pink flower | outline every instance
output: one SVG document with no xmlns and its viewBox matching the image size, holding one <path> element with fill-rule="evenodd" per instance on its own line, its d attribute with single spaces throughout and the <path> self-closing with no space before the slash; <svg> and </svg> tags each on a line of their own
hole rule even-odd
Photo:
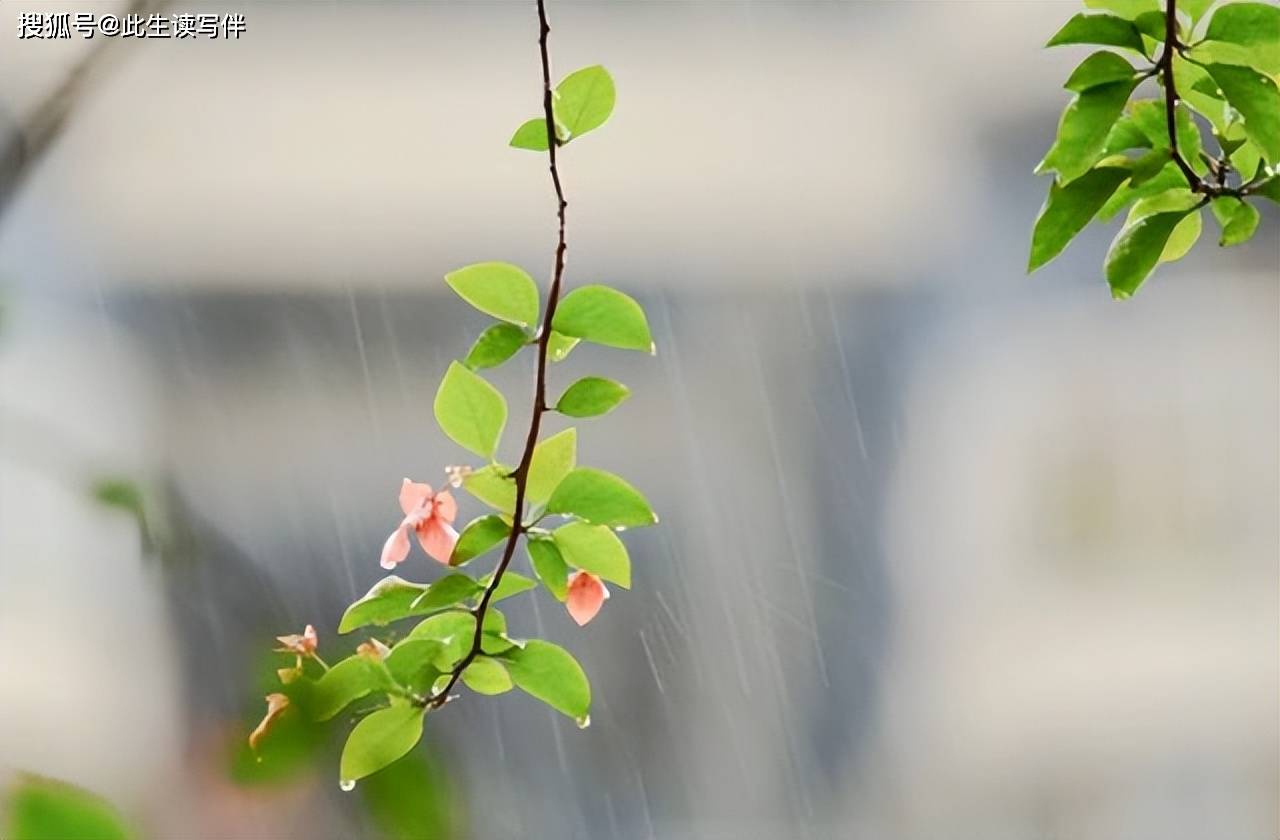
<svg viewBox="0 0 1280 840">
<path fill-rule="evenodd" d="M 314 654 L 318 645 L 318 638 L 315 628 L 311 625 L 307 625 L 302 635 L 294 634 L 277 637 L 277 641 L 281 643 L 282 647 L 275 649 L 280 652 L 290 652 L 295 653 L 299 656 L 309 656 Z"/>
<path fill-rule="evenodd" d="M 273 693 L 266 696 L 268 707 L 267 713 L 262 720 L 249 736 L 248 741 L 251 748 L 256 751 L 259 743 L 267 733 L 272 723 L 289 707 L 289 701 L 287 696 L 281 693 Z"/>
<path fill-rule="evenodd" d="M 583 626 L 593 619 L 601 609 L 605 600 L 609 599 L 609 592 L 599 577 L 584 571 L 576 571 L 569 575 L 566 599 L 566 607 L 570 615 L 578 625 Z"/>
<path fill-rule="evenodd" d="M 398 499 L 405 517 L 385 543 L 382 551 L 380 563 L 383 568 L 392 569 L 405 560 L 409 551 L 408 528 L 414 530 L 423 549 L 427 554 L 442 564 L 448 564 L 459 535 L 451 524 L 457 516 L 457 503 L 447 489 L 434 494 L 430 485 L 412 482 L 404 478 Z"/>
</svg>

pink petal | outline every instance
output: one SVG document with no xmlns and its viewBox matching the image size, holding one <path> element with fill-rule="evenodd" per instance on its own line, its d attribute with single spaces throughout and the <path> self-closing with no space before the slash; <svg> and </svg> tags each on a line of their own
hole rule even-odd
<svg viewBox="0 0 1280 840">
<path fill-rule="evenodd" d="M 584 626 L 598 614 L 609 594 L 600 578 L 587 572 L 579 571 L 570 574 L 565 604 L 569 614 L 578 625 Z"/>
<path fill-rule="evenodd" d="M 426 483 L 415 483 L 404 477 L 398 498 L 404 514 L 408 515 L 422 508 L 432 496 L 432 488 Z"/>
<path fill-rule="evenodd" d="M 417 526 L 416 531 L 420 543 L 424 551 L 434 559 L 443 564 L 448 564 L 458 537 L 458 532 L 450 525 L 433 516 L 427 519 Z"/>
<path fill-rule="evenodd" d="M 317 649 L 318 643 L 318 635 L 313 625 L 307 624 L 304 630 L 303 637 L 303 643 L 307 653 L 312 653 Z"/>
<path fill-rule="evenodd" d="M 407 558 L 410 547 L 405 523 L 402 523 L 390 536 L 385 543 L 381 553 L 380 565 L 385 569 L 393 569 Z"/>
<path fill-rule="evenodd" d="M 458 509 L 456 501 L 450 492 L 446 490 L 442 490 L 433 497 L 433 514 L 441 519 L 444 523 L 451 523 L 456 519 Z"/>
</svg>

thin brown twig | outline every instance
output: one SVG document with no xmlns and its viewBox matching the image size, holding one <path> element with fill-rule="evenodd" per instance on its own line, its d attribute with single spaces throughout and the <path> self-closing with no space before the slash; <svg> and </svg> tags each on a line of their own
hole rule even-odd
<svg viewBox="0 0 1280 840">
<path fill-rule="evenodd" d="M 554 267 L 545 314 L 537 340 L 537 367 L 533 411 L 522 457 L 512 475 L 515 485 L 515 500 L 511 529 L 500 561 L 478 604 L 472 611 L 476 624 L 471 646 L 466 654 L 452 669 L 447 683 L 422 702 L 425 706 L 437 708 L 447 702 L 450 692 L 466 668 L 481 653 L 485 620 L 490 603 L 513 556 L 520 536 L 526 529 L 523 518 L 529 470 L 539 434 L 542 417 L 548 410 L 546 398 L 546 377 L 548 352 L 553 320 L 558 305 L 565 263 L 566 242 L 565 225 L 567 203 L 565 199 L 557 165 L 557 149 L 559 142 L 555 132 L 550 63 L 547 37 L 550 31 L 545 8 L 545 0 L 536 0 L 539 22 L 539 42 L 543 82 L 543 108 L 547 131 L 549 167 L 557 201 L 558 238 L 554 259 Z"/>
<path fill-rule="evenodd" d="M 1210 183 L 1199 176 L 1180 152 L 1178 146 L 1176 111 L 1179 100 L 1174 75 L 1174 57 L 1183 46 L 1179 41 L 1176 4 L 1177 0 L 1167 0 L 1165 15 L 1165 45 L 1156 67 L 1164 89 L 1165 115 L 1172 159 L 1184 176 L 1191 191 L 1205 195 L 1207 199 L 1226 196 L 1240 198 L 1249 193 L 1247 188 L 1234 188 L 1225 185 L 1226 161 L 1221 162 L 1224 168 L 1220 169 L 1218 183 Z"/>
</svg>

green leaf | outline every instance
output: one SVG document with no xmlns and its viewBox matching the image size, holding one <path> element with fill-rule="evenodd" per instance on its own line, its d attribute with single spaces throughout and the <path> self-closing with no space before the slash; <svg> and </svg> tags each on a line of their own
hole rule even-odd
<svg viewBox="0 0 1280 840">
<path fill-rule="evenodd" d="M 1260 183 L 1252 189 L 1252 193 L 1267 198 L 1275 203 L 1280 204 L 1280 175 L 1273 175 Z"/>
<path fill-rule="evenodd" d="M 1160 11 L 1146 11 L 1133 18 L 1135 27 L 1150 41 L 1144 40 L 1144 53 L 1150 55 L 1153 51 L 1155 44 L 1163 43 L 1166 33 L 1165 29 L 1166 19 L 1164 13 Z"/>
<path fill-rule="evenodd" d="M 585 377 L 572 384 L 563 394 L 555 407 L 557 411 L 565 415 L 579 418 L 603 415 L 615 408 L 630 396 L 630 390 L 625 386 L 610 379 L 599 377 Z"/>
<path fill-rule="evenodd" d="M 1130 63 L 1115 53 L 1107 51 L 1100 51 L 1094 53 L 1084 60 L 1073 72 L 1064 86 L 1068 90 L 1078 93 L 1100 85 L 1131 80 L 1136 76 L 1136 71 Z"/>
<path fill-rule="evenodd" d="M 1110 248 L 1105 261 L 1107 280 L 1116 298 L 1129 298 L 1141 285 L 1157 264 L 1174 230 L 1190 211 L 1172 211 L 1146 216 L 1122 229 Z"/>
<path fill-rule="evenodd" d="M 1237 198 L 1221 197 L 1212 201 L 1212 210 L 1222 229 L 1222 235 L 1218 244 L 1224 247 L 1240 244 L 1249 240 L 1255 232 L 1260 220 L 1260 212 L 1250 204 Z"/>
<path fill-rule="evenodd" d="M 499 516 L 491 514 L 476 519 L 469 523 L 460 535 L 450 559 L 450 565 L 459 566 L 489 551 L 507 538 L 511 529 L 510 525 Z"/>
<path fill-rule="evenodd" d="M 536 117 L 528 120 L 517 128 L 509 143 L 510 147 L 536 151 L 548 151 L 548 137 L 545 117 Z"/>
<path fill-rule="evenodd" d="M 345 744 L 340 761 L 340 777 L 344 783 L 353 782 L 378 771 L 405 755 L 417 744 L 422 735 L 424 712 L 422 708 L 407 704 L 398 704 L 369 714 L 355 726 Z"/>
<path fill-rule="evenodd" d="M 1084 228 L 1110 197 L 1129 176 L 1127 167 L 1100 167 L 1089 172 L 1067 185 L 1051 184 L 1048 197 L 1037 219 L 1033 233 L 1028 272 L 1034 271 L 1056 257 L 1077 234 Z"/>
<path fill-rule="evenodd" d="M 578 522 L 571 522 L 555 530 L 553 534 L 555 543 L 567 564 L 591 573 L 627 589 L 631 587 L 631 564 L 626 548 L 613 531 L 607 527 Z"/>
<path fill-rule="evenodd" d="M 562 334 L 613 347 L 654 352 L 654 345 L 643 310 L 635 300 L 621 292 L 603 285 L 586 285 L 573 290 L 562 300 L 556 310 L 553 322 L 555 329 Z"/>
<path fill-rule="evenodd" d="M 1130 104 L 1129 113 L 1134 122 L 1148 137 L 1154 149 L 1170 149 L 1165 105 L 1162 101 L 1150 100 L 1142 100 Z M 1208 169 L 1199 157 L 1202 149 L 1202 136 L 1187 108 L 1177 105 L 1175 112 L 1175 122 L 1179 151 L 1197 173 L 1203 174 Z"/>
<path fill-rule="evenodd" d="M 458 362 L 453 362 L 446 373 L 434 400 L 434 412 L 441 429 L 455 442 L 474 453 L 491 458 L 496 450 L 507 416 L 507 408 L 505 400 L 499 391 L 483 379 Z"/>
<path fill-rule="evenodd" d="M 1161 172 L 1172 160 L 1171 151 L 1167 146 L 1151 150 L 1134 161 L 1129 180 L 1130 185 L 1136 187 L 1148 182 Z"/>
<path fill-rule="evenodd" d="M 536 284 L 528 274 L 517 266 L 502 262 L 485 262 L 464 267 L 445 275 L 445 280 L 456 293 L 478 310 L 501 320 L 523 327 L 531 327 L 538 321 L 539 295 Z"/>
<path fill-rule="evenodd" d="M 1201 66 L 1185 59 L 1179 54 L 1174 55 L 1174 72 L 1175 84 L 1180 97 L 1185 104 L 1208 120 L 1217 134 L 1227 130 L 1229 110 L 1219 91 L 1218 86 Z"/>
<path fill-rule="evenodd" d="M 529 337 L 522 329 L 506 322 L 491 326 L 481 333 L 469 351 L 463 363 L 472 370 L 496 367 L 509 359 L 528 343 Z"/>
<path fill-rule="evenodd" d="M 513 687 L 513 682 L 505 667 L 495 659 L 483 656 L 477 656 L 462 673 L 462 681 L 470 688 L 480 694 L 487 695 L 497 695 L 510 691 Z"/>
<path fill-rule="evenodd" d="M 128 840 L 132 835 L 117 811 L 108 801 L 86 790 L 63 782 L 22 773 L 8 795 L 6 829 L 0 834 L 9 840 Z"/>
<path fill-rule="evenodd" d="M 1244 131 L 1251 141 L 1259 148 L 1266 159 L 1273 164 L 1280 163 L 1280 92 L 1277 88 L 1275 80 L 1250 68 L 1223 64 L 1211 64 L 1206 69 L 1218 84 L 1229 104 L 1242 115 Z"/>
<path fill-rule="evenodd" d="M 1194 21 L 1198 20 L 1216 0 L 1182 0 L 1178 4 L 1178 10 L 1184 12 Z"/>
<path fill-rule="evenodd" d="M 314 720 L 321 721 L 329 720 L 340 712 L 349 704 L 375 691 L 384 690 L 388 687 L 388 681 L 383 673 L 365 657 L 357 654 L 335 664 L 317 681 L 311 694 L 308 712 Z"/>
<path fill-rule="evenodd" d="M 515 505 L 515 481 L 509 477 L 513 468 L 500 464 L 492 464 L 473 471 L 463 479 L 463 488 L 475 498 L 493 508 L 509 515 L 513 514 Z"/>
<path fill-rule="evenodd" d="M 567 142 L 600 126 L 608 119 L 614 107 L 616 96 L 614 83 L 609 73 L 601 66 L 596 65 L 575 71 L 561 81 L 556 90 L 557 96 L 554 106 L 555 117 L 568 132 Z M 542 138 L 545 146 L 545 126 Z"/>
<path fill-rule="evenodd" d="M 534 572 L 551 594 L 562 603 L 567 596 L 567 585 L 568 567 L 553 539 L 529 537 L 526 546 Z"/>
<path fill-rule="evenodd" d="M 545 502 L 564 478 L 576 466 L 576 429 L 569 428 L 540 442 L 535 446 L 530 465 L 525 494 L 528 501 L 538 504 Z"/>
<path fill-rule="evenodd" d="M 431 586 L 408 582 L 394 575 L 382 579 L 371 588 L 366 595 L 349 606 L 340 621 L 338 633 L 346 633 L 367 625 L 381 626 L 406 617 L 424 615 L 470 597 L 479 588 L 475 581 L 463 574 L 451 574 L 441 579 Z"/>
<path fill-rule="evenodd" d="M 536 582 L 527 577 L 508 570 L 503 575 L 491 598 L 491 603 L 497 602 L 537 587 Z M 487 575 L 480 580 L 487 589 L 493 575 Z"/>
<path fill-rule="evenodd" d="M 418 624 L 409 634 L 409 639 L 425 639 L 439 641 L 445 647 L 435 663 L 443 670 L 450 667 L 464 656 L 471 646 L 475 631 L 475 617 L 468 612 L 450 611 L 431 616 Z"/>
<path fill-rule="evenodd" d="M 1280 73 L 1280 7 L 1261 3 L 1232 3 L 1219 8 L 1210 20 L 1205 36 L 1207 40 L 1226 42 L 1247 47 L 1256 58 L 1253 64 L 1258 70 L 1270 74 Z"/>
<path fill-rule="evenodd" d="M 509 673 L 518 688 L 580 722 L 586 717 L 590 708 L 590 688 L 586 675 L 572 655 L 559 646 L 540 640 L 530 640 L 521 648 L 512 648 L 503 657 Z"/>
<path fill-rule="evenodd" d="M 1056 170 L 1063 182 L 1070 182 L 1090 169 L 1102 157 L 1110 131 L 1123 111 L 1126 102 L 1135 85 L 1133 80 L 1100 85 L 1079 93 L 1065 110 L 1059 124 L 1057 139 L 1038 167 L 1037 172 Z"/>
<path fill-rule="evenodd" d="M 1135 25 L 1130 21 L 1113 15 L 1079 13 L 1072 18 L 1046 43 L 1048 47 L 1072 44 L 1089 44 L 1115 46 L 1132 49 L 1145 55 L 1145 50 L 1141 34 Z"/>
<path fill-rule="evenodd" d="M 1107 222 L 1133 201 L 1179 187 L 1185 187 L 1187 183 L 1183 174 L 1174 164 L 1170 163 L 1149 180 L 1135 187 L 1127 184 L 1118 189 L 1097 214 L 1098 221 Z"/>
<path fill-rule="evenodd" d="M 1150 148 L 1152 144 L 1148 137 L 1129 115 L 1125 115 L 1118 120 L 1109 132 L 1104 147 L 1104 155 L 1111 155 L 1131 149 L 1140 148 Z"/>
<path fill-rule="evenodd" d="M 1128 20 L 1133 20 L 1140 15 L 1154 11 L 1159 13 L 1160 8 L 1158 0 L 1084 0 L 1087 8 L 1109 12 Z"/>
<path fill-rule="evenodd" d="M 576 516 L 591 523 L 618 528 L 649 526 L 659 521 L 642 494 L 618 476 L 598 469 L 579 467 L 568 474 L 553 494 L 547 505 L 547 512 Z"/>
<path fill-rule="evenodd" d="M 580 341 L 579 338 L 567 336 L 553 330 L 549 336 L 547 352 L 549 360 L 555 363 L 563 361 Z"/>
<path fill-rule="evenodd" d="M 419 637 L 407 638 L 395 645 L 385 661 L 386 668 L 398 684 L 418 694 L 428 694 L 433 681 L 452 663 L 447 661 L 445 644 L 439 640 Z"/>
</svg>

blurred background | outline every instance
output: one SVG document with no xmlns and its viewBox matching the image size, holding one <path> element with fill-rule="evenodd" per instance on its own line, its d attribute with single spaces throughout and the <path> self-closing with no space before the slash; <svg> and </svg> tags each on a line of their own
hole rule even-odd
<svg viewBox="0 0 1280 840">
<path fill-rule="evenodd" d="M 314 622 L 333 657 L 359 641 L 333 634 L 343 607 L 375 582 L 402 475 L 433 482 L 464 455 L 435 428 L 430 403 L 443 370 L 487 323 L 444 286 L 443 273 L 476 260 L 511 260 L 545 280 L 554 244 L 553 200 L 543 160 L 505 144 L 541 103 L 533 3 L 133 3 L 146 11 L 245 13 L 240 40 L 17 40 L 20 11 L 126 13 L 129 3 L 0 1 L 0 785 L 21 771 L 64 779 L 108 797 L 142 837 L 166 838 L 1275 838 L 1280 807 L 1279 513 L 1280 503 L 1280 220 L 1271 205 L 1250 245 L 1220 251 L 1212 222 L 1191 258 L 1160 270 L 1132 302 L 1111 302 L 1100 264 L 1114 228 L 1089 230 L 1053 265 L 1027 278 L 1028 236 L 1048 183 L 1031 175 L 1068 97 L 1059 85 L 1087 50 L 1041 50 L 1075 2 L 551 2 L 556 74 L 604 62 L 620 91 L 611 123 L 562 155 L 569 216 L 569 285 L 605 281 L 635 295 L 649 311 L 657 357 L 583 348 L 554 370 L 554 389 L 590 372 L 628 382 L 635 396 L 607 420 L 579 422 L 581 459 L 631 478 L 662 514 L 662 527 L 627 533 L 638 581 L 582 631 L 543 593 L 505 610 L 514 629 L 570 647 L 594 683 L 593 725 L 584 731 L 520 693 L 456 703 L 432 718 L 414 758 L 344 794 L 337 785 L 338 726 L 300 735 L 296 752 L 258 765 L 241 746 L 264 706 L 272 638 Z M 523 427 L 532 357 L 492 372 Z M 405 576 L 427 580 L 440 572 L 415 549 Z"/>
</svg>

